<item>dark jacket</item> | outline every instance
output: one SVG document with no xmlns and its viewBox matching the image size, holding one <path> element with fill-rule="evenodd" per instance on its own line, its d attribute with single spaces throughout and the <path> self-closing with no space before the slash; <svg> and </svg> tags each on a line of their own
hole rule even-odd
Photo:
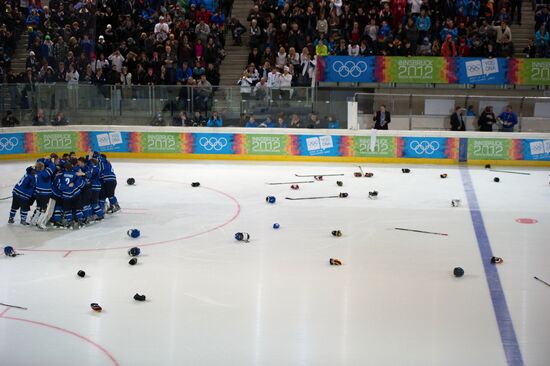
<svg viewBox="0 0 550 366">
<path fill-rule="evenodd" d="M 465 131 L 466 129 L 465 127 L 464 116 L 459 114 L 460 113 L 456 112 L 451 115 L 451 131 Z"/>
<path fill-rule="evenodd" d="M 20 122 L 19 121 L 13 114 L 7 114 L 2 120 L 2 124 L 1 122 L 2 127 L 15 127 L 16 123 L 18 126 Z"/>
<path fill-rule="evenodd" d="M 479 131 L 483 131 L 488 132 L 492 131 L 492 125 L 496 122 L 496 118 L 494 113 L 487 112 L 483 111 L 478 120 Z"/>
<path fill-rule="evenodd" d="M 373 118 L 375 124 L 374 128 L 377 129 L 386 130 L 388 129 L 388 125 L 391 121 L 391 115 L 389 111 L 385 111 L 385 120 L 383 125 L 380 123 L 382 123 L 381 118 L 381 112 L 377 111 Z"/>
</svg>

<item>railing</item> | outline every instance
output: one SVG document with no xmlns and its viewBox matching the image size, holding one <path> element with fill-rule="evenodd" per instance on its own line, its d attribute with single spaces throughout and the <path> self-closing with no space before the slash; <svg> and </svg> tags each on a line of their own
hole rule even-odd
<svg viewBox="0 0 550 366">
<path fill-rule="evenodd" d="M 462 96 L 453 91 L 436 95 L 420 94 L 358 93 L 358 89 L 296 87 L 288 89 L 267 89 L 262 92 L 250 92 L 237 86 L 212 88 L 212 92 L 207 92 L 199 87 L 179 86 L 144 86 L 92 85 L 88 84 L 70 85 L 64 84 L 0 84 L 0 110 L 2 118 L 10 109 L 23 125 L 31 125 L 33 118 L 39 110 L 43 111 L 46 121 L 51 121 L 57 112 L 63 111 L 71 125 L 99 124 L 108 125 L 171 125 L 174 119 L 183 110 L 190 119 L 197 111 L 207 117 L 217 110 L 222 116 L 225 126 L 245 126 L 245 118 L 253 114 L 260 124 L 268 117 L 276 121 L 280 115 L 289 128 L 292 117 L 302 120 L 301 127 L 329 128 L 329 117 L 340 122 L 338 128 L 373 128 L 373 114 L 384 103 L 393 116 L 389 128 L 395 130 L 449 130 L 449 120 L 455 106 L 468 107 L 478 117 L 486 106 L 493 106 L 497 115 L 509 104 L 520 119 L 516 131 L 550 132 L 550 97 L 534 96 L 473 95 L 477 90 L 465 90 Z M 477 130 L 476 117 L 467 114 L 465 119 L 468 130 Z M 348 109 L 349 101 L 356 101 L 356 110 Z M 321 123 L 315 125 L 312 121 L 312 115 L 317 115 Z"/>
<path fill-rule="evenodd" d="M 132 86 L 83 84 L 75 85 L 51 83 L 53 84 L 5 84 L 0 86 L 0 107 L 3 116 L 10 109 L 23 124 L 31 124 L 32 119 L 38 110 L 42 110 L 49 122 L 57 112 L 62 111 L 70 120 L 71 124 L 113 124 L 144 125 L 158 122 L 162 117 L 163 123 L 170 125 L 173 118 L 183 111 L 191 118 L 196 112 L 200 112 L 207 117 L 214 111 L 218 111 L 230 125 L 242 125 L 241 116 L 253 114 L 260 123 L 268 116 L 274 119 L 281 114 L 288 118 L 290 113 L 295 113 L 304 118 L 314 111 L 313 90 L 309 88 L 296 87 L 288 89 L 245 90 L 238 87 L 228 87 L 214 86 L 211 90 L 188 86 Z"/>
<path fill-rule="evenodd" d="M 372 116 L 383 104 L 391 114 L 392 122 L 389 129 L 404 130 L 450 130 L 450 118 L 456 107 L 462 107 L 466 110 L 464 116 L 466 130 L 478 130 L 477 120 L 486 107 L 491 106 L 497 118 L 509 105 L 517 116 L 518 123 L 515 129 L 518 132 L 550 132 L 550 97 L 476 95 L 414 94 L 364 93 L 356 93 L 353 100 L 357 102 L 357 122 L 359 128 L 372 128 L 374 123 Z M 495 124 L 492 129 L 497 132 L 500 128 L 499 124 Z"/>
</svg>

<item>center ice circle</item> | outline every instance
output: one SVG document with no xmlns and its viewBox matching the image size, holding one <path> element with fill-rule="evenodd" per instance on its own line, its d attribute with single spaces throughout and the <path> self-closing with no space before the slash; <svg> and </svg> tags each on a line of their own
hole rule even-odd
<svg viewBox="0 0 550 366">
<path fill-rule="evenodd" d="M 146 247 L 173 243 L 206 234 L 231 223 L 240 214 L 240 205 L 235 198 L 224 192 L 204 186 L 193 188 L 190 183 L 164 180 L 150 179 L 140 181 L 134 186 L 121 185 L 117 190 L 117 196 L 122 207 L 121 211 L 106 217 L 104 221 L 76 230 L 68 230 L 52 229 L 39 235 L 24 232 L 25 242 L 18 250 L 26 251 L 69 252 L 111 250 L 129 248 L 135 246 Z M 131 227 L 141 230 L 141 236 L 137 239 L 130 238 L 126 233 Z"/>
</svg>

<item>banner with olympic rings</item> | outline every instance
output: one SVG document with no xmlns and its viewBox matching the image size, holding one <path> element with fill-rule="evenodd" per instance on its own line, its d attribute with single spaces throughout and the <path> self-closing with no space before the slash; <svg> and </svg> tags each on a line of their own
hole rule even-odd
<svg viewBox="0 0 550 366">
<path fill-rule="evenodd" d="M 26 152 L 25 143 L 25 133 L 11 133 L 7 134 L 0 134 L 0 155 L 17 154 L 23 154 Z"/>
<path fill-rule="evenodd" d="M 336 82 L 375 82 L 374 74 L 376 57 L 372 56 L 366 57 L 334 56 L 326 56 L 325 77 L 325 81 Z"/>
<path fill-rule="evenodd" d="M 290 156 L 315 157 L 327 157 L 387 159 L 445 159 L 458 162 L 458 156 L 464 156 L 463 161 L 498 160 L 519 161 L 550 161 L 550 139 L 512 139 L 504 137 L 460 137 L 378 136 L 373 144 L 370 135 L 346 135 L 346 131 L 339 131 L 343 134 L 307 135 L 289 133 L 259 134 L 253 132 L 225 133 L 219 128 L 219 132 L 200 133 L 151 131 L 137 132 L 115 131 L 55 131 L 8 133 L 0 133 L 0 157 L 12 158 L 14 156 L 23 157 L 27 154 L 39 155 L 54 152 L 61 153 L 73 151 L 84 152 L 91 148 L 117 157 L 116 153 L 135 153 L 137 157 L 157 156 L 172 157 L 185 156 L 191 158 L 193 154 L 230 155 L 244 159 L 248 156 L 268 156 L 273 159 L 286 159 Z"/>
<path fill-rule="evenodd" d="M 457 159 L 458 155 L 458 138 L 447 138 L 443 137 L 439 138 L 425 137 L 401 137 L 398 142 L 398 150 L 397 157 L 410 158 L 437 159 Z"/>
<path fill-rule="evenodd" d="M 213 133 L 210 134 L 206 133 L 193 133 L 193 153 L 198 154 L 234 154 L 234 146 L 235 134 Z"/>
<path fill-rule="evenodd" d="M 550 161 L 550 139 L 526 139 L 522 140 L 523 150 L 523 156 L 522 156 L 524 160 L 539 160 Z"/>
<path fill-rule="evenodd" d="M 463 57 L 458 58 L 457 65 L 458 82 L 462 84 L 506 84 L 507 80 L 508 66 L 508 60 L 504 58 L 480 58 Z"/>
<path fill-rule="evenodd" d="M 340 144 L 341 136 L 325 135 L 299 135 L 299 150 L 295 151 L 296 155 L 305 156 L 340 156 Z"/>
<path fill-rule="evenodd" d="M 114 131 L 93 131 L 89 133 L 89 139 L 90 145 L 94 151 L 111 152 L 128 152 L 129 148 L 130 136 L 128 132 Z"/>
</svg>

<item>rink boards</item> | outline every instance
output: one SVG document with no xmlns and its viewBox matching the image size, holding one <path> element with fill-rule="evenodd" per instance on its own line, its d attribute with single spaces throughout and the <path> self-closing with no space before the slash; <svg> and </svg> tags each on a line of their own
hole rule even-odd
<svg viewBox="0 0 550 366">
<path fill-rule="evenodd" d="M 536 133 L 491 133 L 434 131 L 314 130 L 242 128 L 203 128 L 100 126 L 68 126 L 61 128 L 52 127 L 0 129 L 0 159 L 17 159 L 42 156 L 51 152 L 83 152 L 89 148 L 106 153 L 109 157 L 122 158 L 238 160 L 347 162 L 406 163 L 451 164 L 457 163 L 544 166 L 550 166 L 550 134 Z"/>
</svg>

